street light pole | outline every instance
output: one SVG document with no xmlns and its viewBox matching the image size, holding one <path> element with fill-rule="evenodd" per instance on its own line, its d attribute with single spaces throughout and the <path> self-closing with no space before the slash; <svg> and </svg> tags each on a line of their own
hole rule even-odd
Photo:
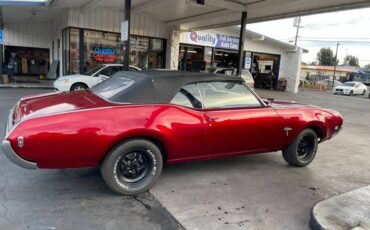
<svg viewBox="0 0 370 230">
<path fill-rule="evenodd" d="M 338 52 L 338 48 L 340 44 L 341 43 L 337 42 L 336 51 L 335 57 L 334 70 L 333 76 L 332 87 L 334 90 L 334 84 L 336 77 L 336 72 L 337 62 Z"/>
</svg>

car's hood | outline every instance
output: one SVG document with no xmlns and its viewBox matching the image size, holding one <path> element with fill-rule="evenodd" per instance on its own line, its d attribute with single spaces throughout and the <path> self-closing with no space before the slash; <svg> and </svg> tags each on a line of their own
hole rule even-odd
<svg viewBox="0 0 370 230">
<path fill-rule="evenodd" d="M 88 77 L 87 75 L 79 74 L 75 74 L 73 75 L 69 75 L 63 76 L 58 78 L 57 80 L 69 80 L 80 77 Z"/>
<path fill-rule="evenodd" d="M 343 85 L 335 87 L 335 89 L 341 89 L 345 90 L 345 89 L 349 90 L 354 88 L 350 86 L 344 86 Z"/>
<path fill-rule="evenodd" d="M 96 95 L 92 92 L 88 90 L 83 91 L 67 92 L 60 92 L 44 94 L 34 96 L 24 97 L 20 100 L 15 109 L 13 116 L 13 122 L 16 123 L 23 119 L 40 116 L 58 113 L 78 110 L 99 107 L 108 105 L 109 103 Z"/>
</svg>

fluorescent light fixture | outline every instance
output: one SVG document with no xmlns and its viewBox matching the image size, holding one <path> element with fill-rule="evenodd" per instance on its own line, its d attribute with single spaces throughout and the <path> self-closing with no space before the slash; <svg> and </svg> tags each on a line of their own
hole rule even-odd
<svg viewBox="0 0 370 230">
<path fill-rule="evenodd" d="M 49 2 L 49 0 L 0 0 L 0 6 L 47 6 Z"/>
<path fill-rule="evenodd" d="M 187 52 L 190 53 L 197 53 L 197 51 L 188 50 Z"/>
</svg>

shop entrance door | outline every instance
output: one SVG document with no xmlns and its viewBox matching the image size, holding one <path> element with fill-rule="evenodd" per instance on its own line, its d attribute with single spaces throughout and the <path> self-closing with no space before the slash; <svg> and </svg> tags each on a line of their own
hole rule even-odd
<svg viewBox="0 0 370 230">
<path fill-rule="evenodd" d="M 204 60 L 204 47 L 187 46 L 181 45 L 180 47 L 179 60 L 179 64 L 178 69 L 182 71 L 198 72 L 203 71 L 204 71 L 206 67 L 206 63 Z"/>
<path fill-rule="evenodd" d="M 238 62 L 238 51 L 228 50 L 215 49 L 214 58 L 214 66 L 217 67 L 230 67 L 237 68 Z"/>
</svg>

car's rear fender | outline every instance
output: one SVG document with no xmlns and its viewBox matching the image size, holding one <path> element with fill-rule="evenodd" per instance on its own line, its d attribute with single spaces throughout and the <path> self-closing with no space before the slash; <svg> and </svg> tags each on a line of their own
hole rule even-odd
<svg viewBox="0 0 370 230">
<path fill-rule="evenodd" d="M 171 148 L 170 142 L 159 132 L 154 130 L 147 130 L 140 129 L 136 130 L 132 130 L 129 132 L 125 132 L 119 135 L 112 143 L 110 147 L 106 149 L 105 153 L 100 161 L 100 163 L 101 163 L 109 152 L 119 145 L 125 142 L 136 139 L 144 139 L 153 142 L 161 151 L 164 161 L 165 162 L 167 162 L 169 149 Z"/>
</svg>

